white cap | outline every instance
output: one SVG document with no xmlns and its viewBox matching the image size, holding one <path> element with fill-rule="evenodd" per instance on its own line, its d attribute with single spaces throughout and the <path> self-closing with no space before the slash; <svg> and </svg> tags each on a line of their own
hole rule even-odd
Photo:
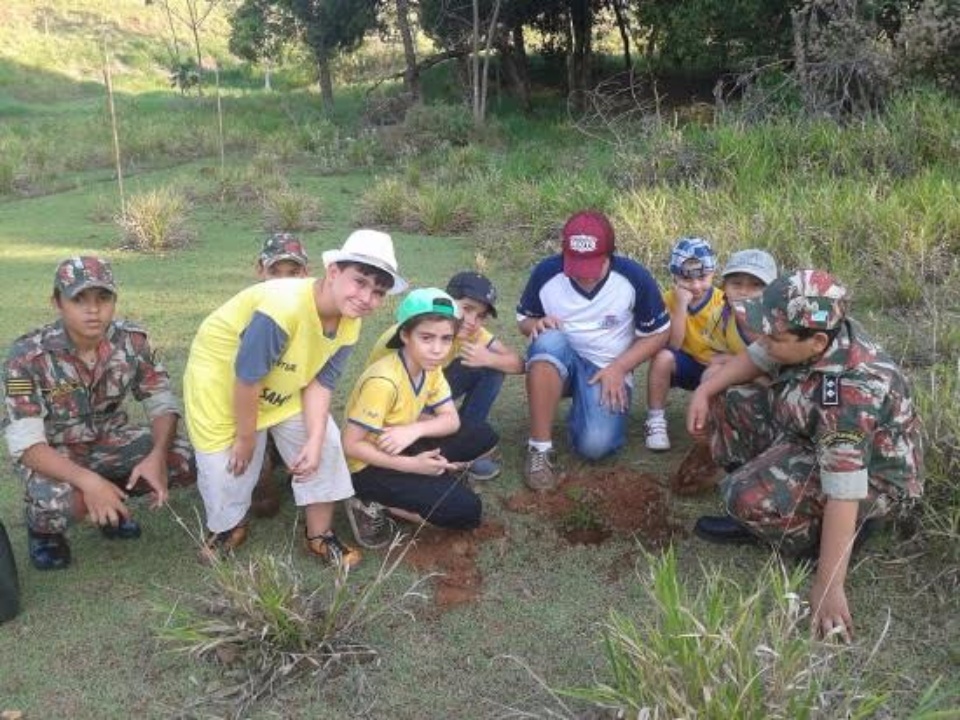
<svg viewBox="0 0 960 720">
<path fill-rule="evenodd" d="M 389 274 L 393 279 L 393 285 L 388 294 L 399 294 L 406 289 L 407 283 L 398 273 L 398 266 L 391 236 L 386 233 L 370 229 L 359 229 L 350 234 L 341 249 L 325 251 L 321 256 L 324 267 L 341 262 L 354 262 L 372 266 Z"/>
<path fill-rule="evenodd" d="M 772 255 L 762 250 L 756 249 L 747 249 L 732 254 L 722 273 L 722 277 L 737 273 L 743 273 L 751 275 L 759 279 L 768 285 L 777 277 L 778 271 L 776 262 Z"/>
</svg>

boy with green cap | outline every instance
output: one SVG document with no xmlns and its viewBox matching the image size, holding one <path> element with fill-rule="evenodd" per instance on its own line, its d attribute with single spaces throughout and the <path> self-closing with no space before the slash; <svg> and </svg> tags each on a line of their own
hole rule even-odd
<svg viewBox="0 0 960 720">
<path fill-rule="evenodd" d="M 819 560 L 810 596 L 813 627 L 820 636 L 836 635 L 849 641 L 854 627 L 844 587 L 851 551 L 872 522 L 922 494 L 922 453 L 920 427 L 907 379 L 892 359 L 867 337 L 860 325 L 848 317 L 846 291 L 827 271 L 802 270 L 773 281 L 759 298 L 743 303 L 747 325 L 763 336 L 702 381 L 688 407 L 687 428 L 695 436 L 709 435 L 713 458 L 730 473 L 720 482 L 728 517 L 701 517 L 694 528 L 697 535 L 710 542 L 729 543 L 764 541 L 786 554 Z M 769 387 L 751 383 L 763 373 L 772 377 Z"/>
<path fill-rule="evenodd" d="M 371 549 L 389 544 L 395 528 L 388 514 L 417 523 L 426 522 L 445 528 L 470 529 L 480 525 L 482 502 L 460 475 L 473 460 L 492 451 L 499 437 L 485 421 L 462 424 L 442 369 L 459 329 L 460 310 L 452 296 L 436 288 L 414 289 L 397 308 L 397 327 L 387 344 L 391 352 L 368 367 L 357 381 L 347 403 L 344 445 L 358 502 L 348 503 L 348 514 L 358 543 Z"/>
<path fill-rule="evenodd" d="M 118 291 L 109 262 L 94 256 L 76 256 L 60 262 L 55 273 L 52 300 L 60 319 L 15 340 L 4 368 L 5 403 L 8 422 L 5 435 L 16 473 L 24 480 L 30 560 L 38 570 L 63 569 L 73 560 L 65 532 L 72 520 L 88 516 L 108 538 L 134 539 L 140 536 L 140 529 L 125 501 L 131 494 L 150 493 L 154 509 L 166 503 L 169 488 L 194 482 L 193 452 L 185 440 L 175 436 L 181 407 L 172 393 L 169 378 L 151 346 L 145 330 L 135 323 L 114 318 Z M 122 406 L 129 394 L 141 402 L 151 424 L 150 428 L 131 425 Z"/>
</svg>

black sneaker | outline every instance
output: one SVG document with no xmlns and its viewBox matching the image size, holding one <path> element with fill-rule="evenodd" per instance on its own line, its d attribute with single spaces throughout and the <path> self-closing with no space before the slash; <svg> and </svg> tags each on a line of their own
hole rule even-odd
<svg viewBox="0 0 960 720">
<path fill-rule="evenodd" d="M 353 496 L 347 500 L 345 506 L 350 525 L 356 542 L 362 547 L 369 549 L 377 549 L 385 547 L 391 543 L 397 532 L 397 525 L 381 505 L 375 502 L 365 503 Z"/>
<path fill-rule="evenodd" d="M 720 544 L 753 544 L 758 541 L 746 526 L 729 516 L 702 516 L 695 522 L 694 533 L 700 538 L 709 542 Z"/>
<path fill-rule="evenodd" d="M 28 549 L 31 562 L 37 570 L 55 570 L 67 568 L 71 563 L 72 558 L 70 547 L 64 535 L 60 533 L 39 533 L 28 529 Z"/>
</svg>

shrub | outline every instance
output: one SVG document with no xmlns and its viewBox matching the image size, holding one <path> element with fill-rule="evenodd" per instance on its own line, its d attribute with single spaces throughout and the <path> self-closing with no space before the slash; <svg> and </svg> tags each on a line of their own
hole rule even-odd
<svg viewBox="0 0 960 720">
<path fill-rule="evenodd" d="M 465 106 L 440 104 L 434 105 L 416 104 L 407 111 L 403 126 L 405 135 L 408 141 L 417 147 L 420 152 L 451 146 L 464 146 L 469 144 L 474 123 L 469 111 Z"/>
<path fill-rule="evenodd" d="M 189 203 L 179 191 L 166 187 L 162 187 L 131 197 L 127 204 L 126 213 L 116 216 L 115 221 L 122 231 L 121 248 L 145 252 L 161 252 L 185 246 L 194 239 L 195 234 L 188 224 Z"/>
<path fill-rule="evenodd" d="M 756 720 L 865 716 L 883 706 L 887 695 L 870 688 L 837 688 L 843 674 L 837 666 L 848 650 L 814 641 L 804 624 L 809 610 L 797 595 L 804 576 L 800 569 L 789 573 L 771 562 L 751 588 L 743 589 L 717 571 L 708 571 L 700 591 L 692 595 L 681 582 L 673 550 L 650 560 L 650 575 L 643 579 L 643 589 L 653 602 L 653 610 L 634 619 L 613 612 L 602 631 L 610 680 L 595 685 L 561 692 L 613 710 L 625 718 L 733 718 Z"/>
<path fill-rule="evenodd" d="M 358 223 L 362 225 L 373 225 L 385 227 L 400 227 L 404 225 L 411 211 L 413 196 L 410 190 L 401 179 L 394 177 L 379 179 L 373 186 L 362 195 L 359 204 Z"/>
<path fill-rule="evenodd" d="M 269 232 L 289 232 L 304 231 L 315 229 L 318 225 L 321 212 L 317 199 L 311 195 L 303 193 L 282 183 L 279 187 L 268 189 L 263 196 L 263 227 Z"/>
<path fill-rule="evenodd" d="M 400 559 L 389 553 L 376 577 L 366 585 L 355 589 L 348 584 L 348 570 L 343 567 L 309 579 L 295 566 L 290 556 L 259 555 L 245 562 L 217 561 L 213 566 L 206 593 L 179 595 L 175 604 L 158 607 L 164 618 L 155 635 L 173 651 L 201 660 L 213 660 L 225 667 L 221 689 L 200 699 L 198 704 L 229 705 L 232 717 L 245 717 L 253 703 L 276 694 L 299 678 L 311 674 L 319 683 L 346 665 L 377 659 L 377 651 L 362 640 L 363 631 L 369 624 L 411 597 L 422 597 L 412 588 L 392 602 L 379 594 Z"/>
</svg>

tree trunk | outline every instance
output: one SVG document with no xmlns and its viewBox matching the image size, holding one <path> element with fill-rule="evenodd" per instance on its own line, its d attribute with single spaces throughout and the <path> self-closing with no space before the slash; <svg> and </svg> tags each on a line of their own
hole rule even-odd
<svg viewBox="0 0 960 720">
<path fill-rule="evenodd" d="M 592 10 L 590 0 L 574 0 L 570 6 L 570 25 L 571 35 L 570 64 L 570 93 L 575 111 L 582 111 L 585 106 L 585 94 L 589 86 L 590 70 L 592 24 Z"/>
<path fill-rule="evenodd" d="M 397 22 L 403 44 L 405 62 L 404 85 L 406 91 L 411 95 L 414 102 L 419 103 L 422 95 L 419 72 L 413 38 L 409 20 L 409 0 L 396 0 Z"/>
<path fill-rule="evenodd" d="M 187 7 L 190 21 L 189 24 L 193 35 L 196 55 L 197 75 L 197 88 L 199 96 L 203 96 L 203 92 L 202 88 L 203 82 L 203 70 L 201 44 L 199 37 L 199 28 L 202 21 L 197 14 L 195 0 L 187 1 Z"/>
<path fill-rule="evenodd" d="M 531 95 L 526 60 L 524 39 L 522 25 L 517 25 L 511 32 L 512 42 L 506 38 L 502 38 L 496 45 L 503 64 L 507 79 L 524 112 L 528 113 L 532 111 Z"/>
<path fill-rule="evenodd" d="M 623 47 L 625 69 L 629 72 L 632 68 L 632 61 L 630 47 L 630 40 L 629 29 L 627 25 L 627 20 L 624 14 L 624 9 L 622 5 L 622 0 L 609 0 L 614 11 Z"/>
<path fill-rule="evenodd" d="M 321 96 L 321 105 L 326 112 L 331 112 L 334 108 L 334 95 L 332 78 L 328 59 L 318 60 L 319 85 Z"/>
</svg>

